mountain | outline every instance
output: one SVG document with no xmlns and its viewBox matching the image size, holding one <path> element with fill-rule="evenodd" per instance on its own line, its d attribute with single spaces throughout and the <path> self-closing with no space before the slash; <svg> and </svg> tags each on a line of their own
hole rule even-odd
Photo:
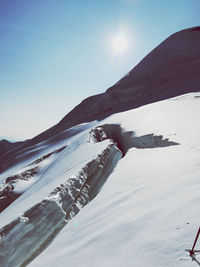
<svg viewBox="0 0 200 267">
<path fill-rule="evenodd" d="M 52 137 L 66 129 L 78 124 L 95 120 L 100 120 L 112 114 L 138 107 L 145 104 L 151 103 L 189 92 L 194 92 L 199 90 L 200 78 L 199 72 L 200 68 L 200 27 L 195 27 L 189 29 L 183 30 L 172 35 L 165 40 L 159 45 L 136 66 L 130 71 L 128 75 L 120 80 L 115 85 L 111 87 L 104 93 L 90 97 L 84 100 L 63 118 L 59 123 L 30 140 L 25 142 L 20 148 L 16 149 L 15 153 L 10 153 L 0 158 L 0 173 L 16 162 L 15 155 L 22 149 L 30 147 L 51 137 Z"/>
<path fill-rule="evenodd" d="M 129 74 L 103 94 L 91 97 L 85 100 L 67 115 L 55 126 L 1 156 L 0 161 L 1 170 L 0 183 L 0 265 L 5 267 L 20 266 L 85 266 L 89 267 L 154 266 L 183 266 L 188 267 L 195 266 L 196 262 L 192 261 L 186 249 L 190 249 L 199 226 L 198 209 L 200 186 L 200 167 L 199 163 L 200 153 L 200 127 L 198 123 L 198 115 L 200 111 L 200 78 L 199 74 L 200 54 L 200 26 L 176 33 L 168 38 L 143 59 Z"/>
<path fill-rule="evenodd" d="M 0 140 L 0 156 L 12 149 L 13 149 L 17 147 L 21 144 L 23 143 L 21 142 L 11 142 L 5 139 L 1 139 L 3 140 Z"/>
</svg>

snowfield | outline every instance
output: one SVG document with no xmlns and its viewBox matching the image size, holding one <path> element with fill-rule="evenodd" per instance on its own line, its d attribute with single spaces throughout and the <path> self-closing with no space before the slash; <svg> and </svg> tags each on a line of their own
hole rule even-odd
<svg viewBox="0 0 200 267">
<path fill-rule="evenodd" d="M 64 138 L 57 143 L 41 143 L 42 149 L 28 161 L 18 164 L 18 173 L 26 165 L 32 163 L 37 159 L 67 144 L 66 148 L 60 152 L 51 155 L 40 169 L 40 174 L 35 183 L 31 182 L 29 187 L 19 183 L 14 190 L 24 193 L 2 212 L 0 216 L 0 223 L 2 230 L 0 248 L 0 266 L 24 266 L 29 263 L 29 266 L 90 267 L 139 267 L 150 266 L 191 267 L 197 265 L 185 250 L 191 248 L 200 223 L 199 217 L 200 181 L 200 125 L 198 121 L 200 112 L 200 93 L 192 93 L 151 104 L 125 112 L 115 114 L 102 121 L 97 121 L 76 127 L 82 127 L 82 131 L 69 138 Z M 44 244 L 49 237 L 52 241 L 46 250 Z M 8 177 L 8 172 L 1 174 L 1 181 Z M 70 198 L 70 212 L 65 197 Z M 120 125 L 121 132 L 116 129 L 113 125 Z M 125 138 L 130 138 L 129 144 L 124 142 Z M 105 125 L 112 125 L 109 131 Z M 200 241 L 195 247 L 200 249 Z M 91 132 L 95 126 L 98 131 Z M 125 149 L 122 154 L 118 148 Z M 39 222 L 43 221 L 43 228 Z M 31 209 L 35 204 L 37 208 Z M 41 246 L 40 252 L 37 246 Z M 41 238 L 37 239 L 40 234 Z"/>
</svg>

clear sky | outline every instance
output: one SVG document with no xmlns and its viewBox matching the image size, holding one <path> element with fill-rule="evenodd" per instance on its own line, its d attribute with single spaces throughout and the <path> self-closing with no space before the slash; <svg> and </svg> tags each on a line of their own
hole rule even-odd
<svg viewBox="0 0 200 267">
<path fill-rule="evenodd" d="M 103 92 L 115 83 L 131 69 L 148 53 L 163 40 L 171 34 L 182 29 L 200 25 L 200 0 L 0 0 L 0 136 L 6 136 L 10 138 L 24 139 L 30 138 L 54 125 L 76 105 L 80 103 L 86 97 Z M 120 34 L 126 37 L 127 46 L 123 53 L 117 54 L 113 47 L 113 39 Z"/>
</svg>

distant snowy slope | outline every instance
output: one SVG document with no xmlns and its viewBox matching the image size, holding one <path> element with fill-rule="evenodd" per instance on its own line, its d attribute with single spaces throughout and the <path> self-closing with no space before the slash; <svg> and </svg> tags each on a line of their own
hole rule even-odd
<svg viewBox="0 0 200 267">
<path fill-rule="evenodd" d="M 137 136 L 147 136 L 146 142 L 152 143 L 152 135 L 162 135 L 166 138 L 180 144 L 171 146 L 146 148 L 130 148 L 114 170 L 96 198 L 85 207 L 79 213 L 57 236 L 50 246 L 29 265 L 34 267 L 47 266 L 57 266 L 62 267 L 71 266 L 76 267 L 81 266 L 94 267 L 136 267 L 153 266 L 157 267 L 166 266 L 175 267 L 179 266 L 186 267 L 197 266 L 197 263 L 192 261 L 185 250 L 191 248 L 199 223 L 200 170 L 200 126 L 198 122 L 198 115 L 200 111 L 200 93 L 192 93 L 175 98 L 144 106 L 134 110 L 113 115 L 105 120 L 98 123 L 100 125 L 120 124 L 126 132 L 132 131 Z M 100 135 L 103 136 L 103 131 L 100 127 Z M 200 249 L 200 242 L 196 245 Z"/>
</svg>

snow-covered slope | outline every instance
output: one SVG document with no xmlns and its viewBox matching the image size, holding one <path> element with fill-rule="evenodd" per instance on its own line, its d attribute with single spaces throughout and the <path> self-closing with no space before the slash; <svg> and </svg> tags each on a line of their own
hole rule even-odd
<svg viewBox="0 0 200 267">
<path fill-rule="evenodd" d="M 0 252 L 0 266 L 24 266 L 32 260 L 30 266 L 80 266 L 94 267 L 107 266 L 111 267 L 176 266 L 195 266 L 185 249 L 191 248 L 194 236 L 199 226 L 198 203 L 200 188 L 200 127 L 198 123 L 198 115 L 200 111 L 200 93 L 191 93 L 113 115 L 102 121 L 96 121 L 75 127 L 62 133 L 53 141 L 51 139 L 41 143 L 34 147 L 31 156 L 26 159 L 26 150 L 21 156 L 22 162 L 0 176 L 3 184 L 7 176 L 12 177 L 17 169 L 20 175 L 31 166 L 39 167 L 33 184 L 23 185 L 30 179 L 15 181 L 13 191 L 21 192 L 20 196 L 0 214 L 1 235 Z"/>
<path fill-rule="evenodd" d="M 200 26 L 181 31 L 172 35 L 160 44 L 121 80 L 102 94 L 87 98 L 63 118 L 59 123 L 30 140 L 26 140 L 18 146 L 0 156 L 0 266 L 6 267 L 29 266 L 77 266 L 93 267 L 108 266 L 114 267 L 175 266 L 195 266 L 185 249 L 191 248 L 194 236 L 199 226 L 198 203 L 200 193 L 200 127 L 198 123 L 198 117 L 200 110 Z"/>
<path fill-rule="evenodd" d="M 112 140 L 106 140 L 100 143 L 95 143 L 90 140 L 89 130 L 85 131 L 83 126 L 79 126 L 83 131 L 79 134 L 65 140 L 60 141 L 56 145 L 62 145 L 60 149 L 55 149 L 55 145 L 49 144 L 43 144 L 38 145 L 37 150 L 29 161 L 22 160 L 21 165 L 17 165 L 19 169 L 17 173 L 6 178 L 7 172 L 1 178 L 2 184 L 1 204 L 4 205 L 4 210 L 1 215 L 0 223 L 2 227 L 0 231 L 1 238 L 0 243 L 0 266 L 24 266 L 41 252 L 51 241 L 55 236 L 79 211 L 83 207 L 94 198 L 123 154 Z M 54 147 L 53 152 L 47 154 L 46 152 Z M 21 155 L 23 160 L 26 157 Z M 75 131 L 74 128 L 69 131 Z M 41 153 L 45 154 L 42 157 Z"/>
<path fill-rule="evenodd" d="M 197 266 L 197 262 L 193 262 L 185 250 L 191 247 L 199 224 L 200 167 L 200 127 L 198 123 L 198 115 L 200 111 L 200 94 L 189 94 L 180 97 L 145 106 L 131 111 L 114 115 L 101 123 L 119 123 L 127 130 L 134 130 L 138 136 L 150 133 L 161 134 L 181 144 L 162 148 L 144 149 L 132 148 L 120 161 L 97 197 L 84 208 L 58 235 L 48 249 L 32 262 L 30 266 L 61 266 L 114 267 L 175 266 Z"/>
</svg>

